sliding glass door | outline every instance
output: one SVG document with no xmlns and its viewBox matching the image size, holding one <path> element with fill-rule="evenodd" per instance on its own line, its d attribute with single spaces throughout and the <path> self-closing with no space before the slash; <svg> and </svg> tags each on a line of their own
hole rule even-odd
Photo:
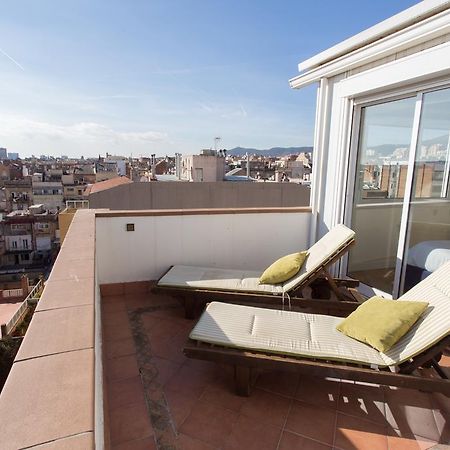
<svg viewBox="0 0 450 450">
<path fill-rule="evenodd" d="M 350 252 L 347 265 L 347 273 L 372 289 L 397 296 L 411 287 L 450 258 L 449 154 L 450 114 L 450 89 L 442 89 L 397 100 L 360 107 L 359 114 L 360 118 L 355 178 L 353 184 L 351 215 L 346 220 L 357 234 L 356 244 Z"/>
<path fill-rule="evenodd" d="M 415 97 L 361 108 L 361 122 L 351 223 L 351 227 L 356 233 L 356 244 L 349 254 L 348 267 L 348 275 L 369 286 L 385 292 L 392 292 L 393 288 L 402 211 L 402 201 L 404 197 L 415 104 Z"/>
<path fill-rule="evenodd" d="M 405 255 L 403 262 L 400 291 L 406 291 L 450 259 L 450 212 L 449 179 L 450 159 L 449 161 L 450 139 L 450 88 L 423 94 L 422 100 L 421 117 L 414 163 L 411 195 L 407 217 Z"/>
</svg>

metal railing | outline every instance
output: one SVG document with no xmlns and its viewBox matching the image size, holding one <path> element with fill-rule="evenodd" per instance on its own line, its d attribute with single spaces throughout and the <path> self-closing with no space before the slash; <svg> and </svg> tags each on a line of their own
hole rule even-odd
<svg viewBox="0 0 450 450">
<path fill-rule="evenodd" d="M 67 200 L 66 203 L 66 208 L 71 209 L 88 209 L 89 207 L 89 200 Z"/>
<path fill-rule="evenodd" d="M 23 289 L 19 288 L 17 289 L 3 290 L 2 293 L 2 297 L 5 298 L 22 297 L 23 295 Z"/>
<path fill-rule="evenodd" d="M 21 323 L 27 312 L 30 305 L 36 304 L 43 290 L 44 286 L 44 281 L 41 279 L 33 288 L 28 295 L 20 305 L 16 311 L 8 322 L 0 326 L 1 332 L 1 339 L 11 334 L 17 327 Z"/>
</svg>

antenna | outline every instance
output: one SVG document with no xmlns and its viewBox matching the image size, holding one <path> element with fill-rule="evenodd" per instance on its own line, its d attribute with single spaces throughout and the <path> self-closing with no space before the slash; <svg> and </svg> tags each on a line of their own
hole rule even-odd
<svg viewBox="0 0 450 450">
<path fill-rule="evenodd" d="M 218 144 L 221 140 L 221 137 L 215 137 L 214 140 L 214 146 L 216 153 L 217 151 Z"/>
</svg>

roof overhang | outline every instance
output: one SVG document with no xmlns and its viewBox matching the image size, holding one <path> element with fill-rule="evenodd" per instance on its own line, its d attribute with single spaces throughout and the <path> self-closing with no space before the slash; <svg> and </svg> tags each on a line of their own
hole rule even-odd
<svg viewBox="0 0 450 450">
<path fill-rule="evenodd" d="M 289 80 L 291 88 L 300 88 L 317 81 L 324 77 L 330 77 L 387 56 L 446 34 L 450 32 L 450 0 L 425 0 L 402 12 L 300 63 L 298 67 L 301 74 Z"/>
</svg>

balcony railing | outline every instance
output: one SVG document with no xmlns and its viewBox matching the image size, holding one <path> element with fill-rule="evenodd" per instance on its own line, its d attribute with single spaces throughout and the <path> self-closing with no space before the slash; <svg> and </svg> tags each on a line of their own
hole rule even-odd
<svg viewBox="0 0 450 450">
<path fill-rule="evenodd" d="M 3 298 L 22 297 L 23 293 L 23 289 L 19 288 L 19 289 L 2 290 L 2 296 Z"/>
<path fill-rule="evenodd" d="M 44 287 L 44 283 L 43 280 L 39 280 L 39 281 L 32 289 L 27 296 L 19 306 L 9 321 L 4 324 L 1 324 L 1 337 L 3 338 L 12 334 L 16 328 L 20 325 L 27 312 L 29 307 L 36 302 L 42 291 Z M 23 297 L 23 289 L 14 289 L 12 290 L 4 290 L 2 294 L 4 298 L 17 297 Z"/>
</svg>

